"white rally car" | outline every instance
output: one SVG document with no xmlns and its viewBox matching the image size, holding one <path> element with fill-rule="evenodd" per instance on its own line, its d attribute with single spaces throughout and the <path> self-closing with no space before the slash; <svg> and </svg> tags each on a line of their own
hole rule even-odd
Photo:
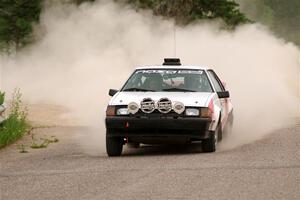
<svg viewBox="0 0 300 200">
<path fill-rule="evenodd" d="M 233 124 L 233 108 L 229 96 L 229 92 L 225 90 L 224 85 L 213 70 L 195 66 L 181 66 L 180 59 L 165 59 L 163 66 L 151 66 L 136 68 L 121 90 L 110 90 L 109 94 L 112 98 L 106 110 L 106 147 L 108 156 L 117 156 L 121 155 L 124 143 L 138 147 L 140 143 L 147 144 L 161 144 L 169 142 L 191 143 L 201 141 L 203 152 L 214 152 L 218 141 L 221 141 L 223 133 Z"/>
</svg>

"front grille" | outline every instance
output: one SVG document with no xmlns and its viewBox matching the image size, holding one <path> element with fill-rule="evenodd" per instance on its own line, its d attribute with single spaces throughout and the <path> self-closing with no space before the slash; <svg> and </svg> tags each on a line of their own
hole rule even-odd
<svg viewBox="0 0 300 200">
<path fill-rule="evenodd" d="M 160 118 L 177 117 L 182 117 L 185 115 L 183 114 L 178 114 L 173 111 L 173 110 L 168 113 L 161 113 L 160 111 L 156 110 L 155 110 L 151 113 L 144 113 L 144 112 L 140 110 L 134 115 L 131 116 L 137 117 L 141 117 L 156 118 Z"/>
</svg>

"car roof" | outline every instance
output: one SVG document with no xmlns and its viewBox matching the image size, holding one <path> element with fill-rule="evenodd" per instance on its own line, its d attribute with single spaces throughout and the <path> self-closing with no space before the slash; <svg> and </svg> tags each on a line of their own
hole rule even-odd
<svg viewBox="0 0 300 200">
<path fill-rule="evenodd" d="M 191 65 L 155 65 L 151 66 L 145 66 L 137 67 L 136 70 L 147 69 L 187 69 L 204 70 L 208 70 L 208 68 L 204 67 L 197 66 Z"/>
</svg>

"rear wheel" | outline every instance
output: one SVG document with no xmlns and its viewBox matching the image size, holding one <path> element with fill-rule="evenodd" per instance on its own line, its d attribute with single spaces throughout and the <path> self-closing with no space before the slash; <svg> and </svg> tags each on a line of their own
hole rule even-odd
<svg viewBox="0 0 300 200">
<path fill-rule="evenodd" d="M 106 136 L 106 149 L 108 156 L 120 156 L 122 152 L 123 148 L 124 139 L 121 137 L 112 137 Z"/>
</svg>

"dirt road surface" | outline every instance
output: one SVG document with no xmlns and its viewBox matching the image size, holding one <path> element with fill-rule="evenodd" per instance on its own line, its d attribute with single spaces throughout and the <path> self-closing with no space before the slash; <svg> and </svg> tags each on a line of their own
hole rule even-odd
<svg viewBox="0 0 300 200">
<path fill-rule="evenodd" d="M 91 131 L 88 127 L 76 126 L 64 126 L 58 125 L 54 127 L 42 127 L 34 130 L 33 134 L 37 137 L 49 137 L 54 136 L 59 139 L 59 143 L 54 143 L 43 149 L 28 149 L 30 153 L 19 153 L 19 144 L 30 144 L 32 138 L 28 136 L 10 147 L 0 150 L 0 200 L 29 200 L 36 199 L 50 200 L 68 199 L 72 200 L 99 199 L 225 199 L 253 199 L 300 200 L 300 126 L 279 130 L 262 140 L 234 149 L 226 151 L 221 151 L 211 154 L 202 153 L 199 145 L 185 146 L 144 146 L 138 149 L 125 149 L 122 157 L 114 158 L 108 158 L 104 151 L 99 151 L 95 156 L 86 152 L 78 140 L 78 136 Z"/>
</svg>

